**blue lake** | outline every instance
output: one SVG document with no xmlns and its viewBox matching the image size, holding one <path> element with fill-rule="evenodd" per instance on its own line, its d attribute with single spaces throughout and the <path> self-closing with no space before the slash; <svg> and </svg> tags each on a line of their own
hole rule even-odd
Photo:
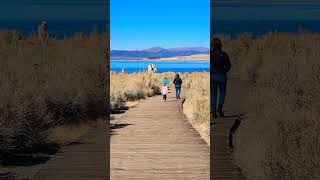
<svg viewBox="0 0 320 180">
<path fill-rule="evenodd" d="M 121 72 L 122 68 L 125 68 L 127 74 L 128 73 L 143 72 L 147 71 L 148 67 L 148 64 L 156 64 L 157 72 L 157 73 L 170 72 L 182 73 L 201 72 L 209 72 L 210 70 L 210 62 L 180 62 L 166 62 L 146 61 L 135 61 L 129 60 L 125 61 L 119 60 L 111 60 L 110 66 L 110 70 L 116 72 Z"/>
</svg>

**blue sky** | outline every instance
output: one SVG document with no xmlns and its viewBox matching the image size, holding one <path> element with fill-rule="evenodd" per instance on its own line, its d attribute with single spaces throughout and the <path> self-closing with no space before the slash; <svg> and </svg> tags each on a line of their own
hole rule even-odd
<svg viewBox="0 0 320 180">
<path fill-rule="evenodd" d="M 45 19 L 49 20 L 52 19 L 75 20 L 106 20 L 108 17 L 108 8 L 107 0 L 1 0 L 0 11 L 0 20 L 34 20 Z"/>
<path fill-rule="evenodd" d="M 320 20 L 320 0 L 213 0 L 212 7 L 211 15 L 213 16 L 213 20 Z"/>
<path fill-rule="evenodd" d="M 159 46 L 166 48 L 177 47 L 199 47 L 197 46 L 209 47 L 210 29 L 210 0 L 110 0 L 110 7 L 111 49 L 127 49 L 131 50 L 136 49 L 142 49 Z"/>
</svg>

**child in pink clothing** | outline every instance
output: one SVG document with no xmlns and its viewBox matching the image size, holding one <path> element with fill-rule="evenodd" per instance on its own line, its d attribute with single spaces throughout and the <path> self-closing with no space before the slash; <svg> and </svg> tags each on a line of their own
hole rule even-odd
<svg viewBox="0 0 320 180">
<path fill-rule="evenodd" d="M 165 102 L 167 97 L 168 92 L 168 88 L 167 85 L 163 85 L 162 88 L 163 102 Z"/>
</svg>

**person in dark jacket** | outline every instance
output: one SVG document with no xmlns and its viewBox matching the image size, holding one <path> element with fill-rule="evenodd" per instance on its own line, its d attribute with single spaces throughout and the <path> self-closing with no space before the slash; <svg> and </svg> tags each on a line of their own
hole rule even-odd
<svg viewBox="0 0 320 180">
<path fill-rule="evenodd" d="M 181 91 L 182 80 L 179 76 L 179 74 L 176 74 L 176 76 L 173 82 L 175 85 L 176 95 L 176 99 L 180 99 L 180 95 Z"/>
<path fill-rule="evenodd" d="M 231 63 L 228 55 L 226 52 L 222 51 L 222 44 L 219 38 L 214 38 L 212 42 L 212 46 L 210 56 L 211 61 L 210 62 L 210 77 L 211 89 L 210 87 L 211 98 L 210 115 L 214 118 L 218 118 L 217 111 L 220 117 L 224 117 L 224 114 L 222 109 L 224 104 L 226 94 L 227 78 L 227 73 L 231 68 Z M 217 94 L 219 94 L 218 98 Z M 218 103 L 218 108 L 217 106 Z"/>
</svg>

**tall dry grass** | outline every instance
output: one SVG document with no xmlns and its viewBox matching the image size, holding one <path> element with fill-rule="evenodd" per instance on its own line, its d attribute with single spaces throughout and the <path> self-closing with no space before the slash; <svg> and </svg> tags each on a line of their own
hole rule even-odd
<svg viewBox="0 0 320 180">
<path fill-rule="evenodd" d="M 144 73 L 122 74 L 118 74 L 112 73 L 110 76 L 110 110 L 114 110 L 122 108 L 125 106 L 125 102 L 137 100 L 152 96 L 161 94 L 160 88 L 161 83 L 161 79 L 159 75 L 155 74 Z"/>
<path fill-rule="evenodd" d="M 81 119 L 85 119 L 106 113 L 108 109 L 107 97 L 107 80 L 108 64 L 106 57 L 109 43 L 106 34 L 100 35 L 93 31 L 88 37 L 80 33 L 71 38 L 67 38 L 62 40 L 51 40 L 49 45 L 45 47 L 40 46 L 37 39 L 31 37 L 21 40 L 7 41 L 4 37 L 0 42 L 0 154 L 0 161 L 4 161 L 8 154 L 35 153 L 43 150 L 49 142 L 47 130 L 61 124 L 72 123 L 78 123 Z"/>
<path fill-rule="evenodd" d="M 230 54 L 232 60 L 233 66 L 231 74 L 235 77 L 251 81 L 256 85 L 248 99 L 248 103 L 244 103 L 249 114 L 249 118 L 243 121 L 237 133 L 236 140 L 236 145 L 235 158 L 238 164 L 243 169 L 248 179 L 287 180 L 285 179 L 300 180 L 311 180 L 320 179 L 320 123 L 319 119 L 320 111 L 320 63 L 319 59 L 320 53 L 320 35 L 303 33 L 299 34 L 279 33 L 269 33 L 260 38 L 254 40 L 247 34 L 241 36 L 237 39 L 233 39 L 223 38 L 224 46 L 225 50 Z"/>
<path fill-rule="evenodd" d="M 210 108 L 209 110 L 210 104 L 210 73 L 192 73 L 190 74 L 186 74 L 183 78 L 184 82 L 184 86 L 186 89 L 186 99 L 183 105 L 183 111 L 187 118 L 195 129 L 196 129 L 204 140 L 210 145 Z"/>
</svg>

